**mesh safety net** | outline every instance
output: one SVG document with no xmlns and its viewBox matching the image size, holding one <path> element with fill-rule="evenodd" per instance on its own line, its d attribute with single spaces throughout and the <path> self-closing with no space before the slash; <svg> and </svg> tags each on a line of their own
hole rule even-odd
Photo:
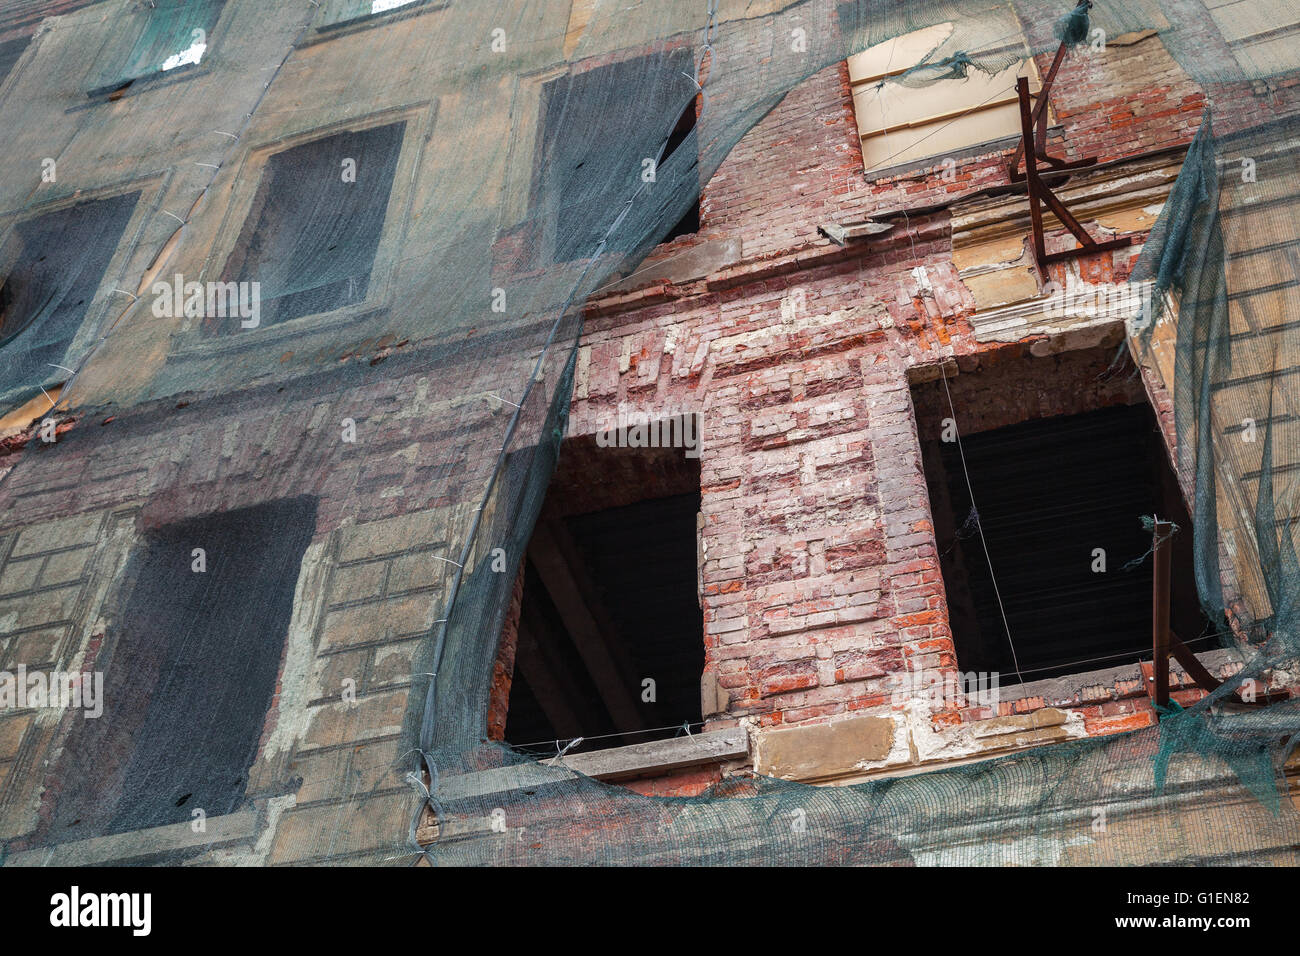
<svg viewBox="0 0 1300 956">
<path fill-rule="evenodd" d="M 891 81 L 910 88 L 961 82 L 1070 43 L 1155 29 L 1176 65 L 1206 91 L 1205 118 L 1138 263 L 1157 307 L 1131 324 L 1130 349 L 1168 371 L 1180 474 L 1191 489 L 1199 600 L 1247 662 L 1241 678 L 1286 675 L 1298 654 L 1294 377 L 1296 114 L 1249 115 L 1234 104 L 1263 84 L 1284 90 L 1300 69 L 1287 39 L 1242 50 L 1206 41 L 1206 6 L 1186 0 L 1102 0 L 1073 12 L 1058 0 L 657 0 L 653 3 L 479 0 L 105 0 L 64 4 L 2 65 L 0 397 L 57 423 L 54 442 L 35 438 L 0 465 L 0 510 L 10 560 L 94 544 L 95 562 L 56 616 L 66 625 L 40 660 L 106 674 L 103 717 L 37 714 L 0 789 L 0 835 L 10 862 L 93 862 L 105 837 L 133 838 L 151 860 L 265 861 L 235 837 L 273 831 L 277 862 L 496 863 L 969 863 L 1049 861 L 1091 834 L 1097 808 L 1125 804 L 1092 859 L 1116 864 L 1203 857 L 1202 846 L 1300 843 L 1282 772 L 1300 725 L 1293 702 L 1242 712 L 1222 706 L 1236 683 L 1146 729 L 846 786 L 815 787 L 764 777 L 729 779 L 698 797 L 654 798 L 574 773 L 484 739 L 493 668 L 515 580 L 565 435 L 586 300 L 630 273 L 686 213 L 735 145 L 804 80 L 858 52 L 920 29 L 950 24 L 940 44 Z M 431 544 L 413 581 L 386 580 L 392 617 L 332 656 L 318 656 L 321 620 L 301 609 L 385 538 L 419 534 Z M 10 671 L 46 627 L 29 615 L 49 596 L 34 587 L 0 600 Z M 391 691 L 319 714 L 310 687 L 386 670 Z M 347 748 L 297 747 L 324 728 Z M 682 113 L 693 108 L 696 125 L 669 148 Z M 1204 793 L 1204 813 L 1186 813 L 1186 793 Z M 1251 616 L 1224 596 L 1253 595 Z M 1233 440 L 1248 418 L 1260 440 Z M 288 634 L 267 653 L 258 634 Z M 430 609 L 408 628 L 407 603 Z"/>
</svg>

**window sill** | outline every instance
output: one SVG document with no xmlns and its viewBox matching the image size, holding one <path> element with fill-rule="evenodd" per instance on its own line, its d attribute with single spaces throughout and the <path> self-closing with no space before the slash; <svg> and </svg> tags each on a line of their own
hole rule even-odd
<svg viewBox="0 0 1300 956">
<path fill-rule="evenodd" d="M 180 851 L 206 849 L 254 840 L 260 832 L 259 814 L 252 809 L 230 814 L 207 818 L 205 832 L 195 833 L 190 822 L 184 821 L 175 824 L 91 838 L 18 852 L 3 860 L 5 866 L 90 866 L 142 861 Z"/>
<path fill-rule="evenodd" d="M 450 0 L 427 0 L 411 5 L 373 13 L 363 14 L 336 23 L 313 26 L 310 35 L 299 45 L 300 49 L 355 33 L 403 21 L 428 13 L 445 10 L 450 6 Z"/>
<path fill-rule="evenodd" d="M 436 796 L 440 801 L 448 802 L 513 790 L 533 788 L 586 776 L 603 781 L 612 781 L 653 774 L 662 774 L 690 767 L 744 758 L 749 755 L 748 734 L 743 728 L 731 728 L 681 737 L 567 756 L 561 761 L 556 758 L 443 778 Z"/>
<path fill-rule="evenodd" d="M 251 329 L 238 329 L 227 334 L 206 336 L 194 328 L 175 333 L 174 338 L 177 342 L 171 353 L 172 357 L 179 360 L 255 350 L 259 352 L 290 340 L 300 344 L 305 334 L 332 331 L 348 326 L 354 326 L 388 313 L 387 302 L 377 301 L 370 304 L 359 303 L 329 312 L 304 315 L 282 322 Z"/>
<path fill-rule="evenodd" d="M 144 93 L 210 74 L 211 68 L 205 65 L 191 64 L 166 73 L 156 73 L 136 79 L 123 88 L 89 91 L 85 102 L 67 108 L 64 113 L 69 114 L 129 98 Z"/>
<path fill-rule="evenodd" d="M 1014 713 L 1022 714 L 1045 708 L 1076 707 L 1142 696 L 1148 693 L 1139 664 L 1135 662 L 1102 669 L 1035 681 L 1001 686 L 998 691 L 1001 701 L 1012 705 Z M 1219 676 L 1223 667 L 1241 663 L 1241 656 L 1233 649 L 1216 649 L 1197 653 L 1196 658 L 1213 674 Z M 1182 689 L 1186 673 L 1180 665 L 1170 660 L 1171 689 Z M 1032 706 L 1017 709 L 1015 705 L 1031 702 Z M 1105 693 L 1089 693 L 1104 689 Z"/>
</svg>

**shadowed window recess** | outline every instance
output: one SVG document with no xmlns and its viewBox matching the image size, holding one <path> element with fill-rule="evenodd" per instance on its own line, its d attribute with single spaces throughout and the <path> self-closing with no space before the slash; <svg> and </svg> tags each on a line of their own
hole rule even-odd
<svg viewBox="0 0 1300 956">
<path fill-rule="evenodd" d="M 693 163 L 698 163 L 698 146 L 696 138 L 697 108 L 697 100 L 692 100 L 682 112 L 665 147 L 663 157 L 659 160 L 661 166 L 665 164 L 684 147 L 683 156 Z M 694 193 L 689 207 L 682 217 L 664 237 L 662 241 L 666 242 L 678 237 L 698 233 L 700 226 L 700 195 L 698 187 Z"/>
<path fill-rule="evenodd" d="M 347 131 L 297 146 L 271 156 L 264 170 L 251 209 L 223 275 L 223 282 L 260 283 L 260 325 L 265 326 L 363 303 L 369 290 L 371 274 L 381 239 L 405 127 L 401 122 L 357 131 Z M 209 317 L 204 326 L 205 334 L 229 334 L 241 329 L 238 317 Z"/>
<path fill-rule="evenodd" d="M 1186 642 L 1203 637 L 1207 623 L 1196 600 L 1190 520 L 1162 446 L 1153 411 L 1144 403 L 1035 420 L 962 435 L 960 451 L 955 441 L 926 441 L 923 451 L 958 667 L 966 671 L 999 672 L 1003 684 L 1015 682 L 1017 670 L 1029 681 L 1111 667 L 1152 654 L 1152 563 L 1148 554 L 1152 535 L 1142 527 L 1141 517 L 1155 514 L 1178 524 L 1182 532 L 1174 537 L 1173 627 Z M 1208 649 L 1203 640 L 1192 649 Z"/>
<path fill-rule="evenodd" d="M 697 519 L 700 503 L 698 460 L 683 459 L 679 450 L 598 448 L 580 440 L 567 442 L 524 562 L 522 596 L 505 734 L 510 744 L 548 756 L 577 736 L 585 739 L 568 752 L 601 749 L 668 738 L 701 721 L 700 682 L 704 664 L 703 626 L 697 591 Z"/>
<path fill-rule="evenodd" d="M 245 800 L 248 777 L 276 688 L 302 558 L 315 530 L 316 499 L 300 497 L 180 522 L 150 533 L 132 555 L 127 572 L 128 587 L 117 626 L 111 628 L 94 669 L 104 672 L 104 711 L 100 719 L 79 721 L 71 732 L 59 779 L 63 782 L 50 825 L 54 842 L 192 821 L 196 809 L 209 818 L 237 811 Z"/>
<path fill-rule="evenodd" d="M 2 83 L 18 62 L 30 41 L 30 37 L 23 36 L 0 42 L 0 83 Z"/>
<path fill-rule="evenodd" d="M 634 217 L 651 217 L 661 225 L 651 230 L 655 240 L 698 229 L 698 209 L 692 226 L 690 209 L 682 207 L 686 196 L 698 208 L 699 175 L 695 124 L 693 55 L 690 49 L 680 47 L 555 79 L 543 88 L 540 144 L 535 167 L 533 195 L 545 197 L 549 207 L 542 211 L 546 229 L 553 229 L 553 260 L 570 261 L 593 256 L 624 208 L 630 212 L 608 238 L 602 252 L 628 253 L 645 244 Z M 655 181 L 642 191 L 640 203 L 624 207 L 644 184 L 643 178 L 652 167 Z M 651 84 L 639 80 L 649 71 L 673 78 Z M 614 148 L 625 160 L 612 165 L 609 158 Z"/>
<path fill-rule="evenodd" d="M 430 5 L 446 6 L 446 0 L 321 0 L 320 8 L 315 21 L 315 28 L 323 31 L 348 26 L 390 13 L 403 12 Z"/>
<path fill-rule="evenodd" d="M 9 403 L 31 399 L 43 387 L 68 380 L 68 371 L 55 367 L 75 361 L 68 356 L 133 213 L 139 194 L 135 192 L 61 208 L 16 224 L 0 248 L 0 374 L 0 400 Z"/>
<path fill-rule="evenodd" d="M 116 22 L 95 59 L 87 85 L 88 94 L 93 97 L 123 91 L 136 82 L 153 78 L 199 64 L 210 49 L 212 35 L 226 0 L 150 0 L 136 4 L 120 22 Z"/>
</svg>

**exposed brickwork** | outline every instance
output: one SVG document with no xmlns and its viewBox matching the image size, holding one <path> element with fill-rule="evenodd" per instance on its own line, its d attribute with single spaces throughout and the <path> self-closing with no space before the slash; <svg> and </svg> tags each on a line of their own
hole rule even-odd
<svg viewBox="0 0 1300 956">
<path fill-rule="evenodd" d="M 962 414 L 990 424 L 1132 399 L 1141 382 L 1110 382 L 1088 395 L 1058 387 L 1072 356 L 1028 358 L 1025 343 L 983 343 L 971 324 L 977 301 L 953 262 L 951 202 L 1006 185 L 1004 147 L 961 160 L 950 178 L 934 163 L 868 180 L 863 173 L 846 68 L 838 64 L 802 83 L 739 143 L 703 190 L 701 231 L 655 252 L 656 260 L 711 239 L 740 239 L 742 258 L 706 277 L 677 285 L 665 282 L 591 303 L 578 359 L 570 434 L 581 439 L 607 424 L 621 403 L 665 414 L 698 413 L 702 432 L 703 589 L 706 665 L 729 695 L 730 706 L 710 727 L 790 728 L 860 713 L 895 722 L 894 747 L 864 772 L 929 761 L 932 753 L 910 751 L 912 714 L 894 700 L 891 677 L 903 672 L 957 669 L 918 438 L 943 409 L 913 406 L 912 378 L 954 359 L 962 372 L 1014 362 L 1023 370 L 1014 395 L 958 391 Z M 516 396 L 535 356 L 481 369 L 469 354 L 413 353 L 390 336 L 377 335 L 354 347 L 283 357 L 312 371 L 312 387 L 285 399 L 272 384 L 217 398 L 183 397 L 61 423 L 53 446 L 26 430 L 0 447 L 0 666 L 91 666 L 113 633 L 113 591 L 137 534 L 186 517 L 308 493 L 318 497 L 317 522 L 272 707 L 266 717 L 249 793 L 258 802 L 292 798 L 263 849 L 271 864 L 364 857 L 402 837 L 413 805 L 402 732 L 428 688 L 417 652 L 429 643 L 476 501 L 464 491 L 481 487 L 497 461 L 500 412 L 482 395 Z M 1200 124 L 1207 98 L 1153 38 L 1067 60 L 1052 98 L 1057 122 L 1049 141 L 1068 156 L 1114 161 L 1187 144 Z M 1028 718 L 1037 738 L 991 733 L 962 756 L 1077 736 L 1122 733 L 1154 722 L 1140 680 L 1082 687 L 1067 704 L 1037 696 L 925 713 L 912 726 L 955 739 L 983 722 Z M 0 835 L 29 834 L 59 791 L 37 768 L 57 761 L 61 728 L 21 712 L 0 717 Z M 1237 82 L 1207 91 L 1243 128 L 1296 108 L 1298 91 Z M 624 784 L 648 796 L 692 796 L 723 780 L 723 770 L 706 766 Z M 887 235 L 839 249 L 817 233 L 818 226 L 906 210 Z M 518 272 L 534 239 L 532 219 L 494 237 L 494 281 Z M 635 481 L 644 496 L 675 486 L 681 475 L 664 470 L 606 477 L 591 498 L 608 507 Z M 504 733 L 512 645 L 507 631 L 503 655 L 483 682 L 494 687 L 484 730 L 494 740 Z M 1079 276 L 1097 283 L 1127 279 L 1137 248 L 1076 261 Z M 452 434 L 432 393 L 468 398 Z M 1146 383 L 1171 441 L 1171 402 L 1157 382 Z M 469 770 L 502 762 L 499 750 L 468 755 Z M 541 414 L 532 402 L 519 434 L 539 435 Z M 358 443 L 340 441 L 341 423 L 355 418 Z M 1176 684 L 1175 699 L 1187 704 L 1201 692 Z M 536 394 L 546 395 L 558 372 L 549 367 Z M 592 823 L 593 848 L 608 837 Z"/>
<path fill-rule="evenodd" d="M 1006 151 L 964 159 L 947 179 L 936 165 L 869 181 L 863 176 L 846 70 L 826 69 L 793 92 L 736 147 L 703 192 L 701 239 L 741 239 L 743 259 L 706 279 L 626 293 L 590 304 L 569 434 L 589 435 L 623 402 L 646 411 L 700 409 L 704 447 L 702 465 L 706 665 L 731 695 L 730 710 L 711 727 L 747 719 L 757 727 L 800 725 L 860 712 L 898 715 L 890 678 L 905 671 L 957 669 L 917 437 L 949 413 L 937 403 L 913 409 L 909 373 L 955 357 L 962 372 L 1002 368 L 998 390 L 960 376 L 952 384 L 964 431 L 1150 399 L 1172 443 L 1172 403 L 1158 382 L 1106 373 L 1112 358 L 1097 352 L 1031 358 L 1032 339 L 1017 344 L 979 343 L 969 321 L 976 304 L 954 268 L 946 204 L 1006 182 Z M 1206 103 L 1202 90 L 1178 68 L 1157 35 L 1068 56 L 1051 99 L 1057 124 L 1049 143 L 1057 154 L 1114 162 L 1188 144 L 1201 123 Z M 1069 735 L 1107 734 L 1149 725 L 1154 715 L 1137 681 L 1128 686 L 1080 688 L 1070 702 Z M 1054 264 L 1045 278 L 1064 284 L 1069 273 L 1090 283 L 1125 282 L 1142 247 Z M 839 250 L 817 234 L 817 225 L 908 209 L 922 211 L 899 219 L 887 236 Z M 927 718 L 934 732 L 952 731 L 993 717 L 1035 713 L 1053 703 L 1035 697 L 936 712 Z M 1049 237 L 1049 249 L 1070 246 L 1059 234 Z M 1233 94 L 1259 99 L 1239 83 Z"/>
</svg>

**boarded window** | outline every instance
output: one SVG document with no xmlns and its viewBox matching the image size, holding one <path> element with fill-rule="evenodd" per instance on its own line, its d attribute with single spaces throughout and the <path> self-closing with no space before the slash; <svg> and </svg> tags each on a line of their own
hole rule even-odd
<svg viewBox="0 0 1300 956">
<path fill-rule="evenodd" d="M 405 127 L 402 122 L 363 130 L 343 132 L 280 152 L 270 157 L 259 184 L 250 213 L 223 274 L 223 281 L 259 282 L 261 304 L 260 323 L 263 327 L 302 316 L 327 312 L 365 302 L 370 286 L 371 274 L 380 244 Z M 205 325 L 206 334 L 225 334 L 239 329 L 239 317 L 210 316 Z"/>
<path fill-rule="evenodd" d="M 970 22 L 946 23 L 908 33 L 869 48 L 847 60 L 865 167 L 868 173 L 945 155 L 1022 133 L 1016 86 L 1017 76 L 1029 76 L 1031 93 L 1036 94 L 1041 86 L 1033 60 L 1028 57 L 1020 25 L 1010 5 L 1000 5 L 978 24 L 980 37 L 970 35 L 975 26 Z M 992 76 L 972 66 L 966 69 L 966 77 L 939 78 L 944 72 L 906 74 L 923 63 L 935 64 L 964 51 L 953 48 L 956 43 L 979 43 L 969 47 L 973 59 L 1010 63 Z"/>
<path fill-rule="evenodd" d="M 303 497 L 198 518 L 151 532 L 132 557 L 128 571 L 129 591 L 116 627 L 112 628 L 95 668 L 104 671 L 104 715 L 76 723 L 60 766 L 60 791 L 52 827 L 57 841 L 190 821 L 195 809 L 210 817 L 233 812 L 244 801 L 248 776 L 274 694 L 302 558 L 315 529 L 315 500 Z"/>
<path fill-rule="evenodd" d="M 152 0 L 148 3 L 137 3 L 125 17 L 113 19 L 110 34 L 95 61 L 88 87 L 90 96 L 97 96 L 124 89 L 136 82 L 198 64 L 207 51 L 211 34 L 220 16 L 225 0 Z"/>
<path fill-rule="evenodd" d="M 134 210 L 140 193 L 132 193 L 62 208 L 17 224 L 0 250 L 0 395 L 6 401 L 24 401 L 39 393 L 39 387 L 67 379 L 67 374 L 53 366 L 68 364 L 67 352 L 85 319 Z"/>
</svg>

